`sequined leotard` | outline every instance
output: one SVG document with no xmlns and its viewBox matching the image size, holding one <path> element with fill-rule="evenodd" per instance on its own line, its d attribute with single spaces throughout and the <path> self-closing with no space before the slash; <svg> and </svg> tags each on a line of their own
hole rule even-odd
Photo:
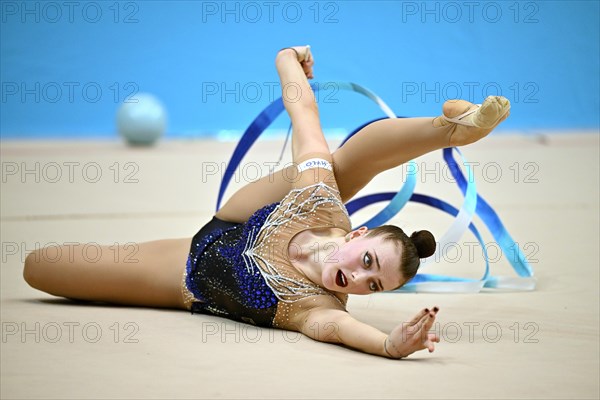
<svg viewBox="0 0 600 400">
<path fill-rule="evenodd" d="M 321 168 L 314 168 L 303 172 L 288 195 L 282 201 L 264 207 L 255 212 L 247 222 L 242 224 L 226 223 L 207 234 L 200 231 L 193 239 L 184 277 L 184 298 L 187 306 L 194 312 L 207 313 L 261 326 L 289 329 L 297 328 L 297 315 L 316 307 L 325 307 L 345 310 L 347 296 L 337 295 L 322 288 L 306 278 L 290 262 L 288 254 L 289 243 L 295 235 L 307 229 L 326 228 L 340 228 L 347 232 L 351 229 L 348 215 L 339 195 L 333 173 Z M 329 155 L 319 157 L 328 159 Z"/>
</svg>

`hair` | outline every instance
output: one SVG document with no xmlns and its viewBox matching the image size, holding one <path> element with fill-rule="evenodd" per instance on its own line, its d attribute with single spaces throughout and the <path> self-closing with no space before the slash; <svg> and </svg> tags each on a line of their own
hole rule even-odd
<svg viewBox="0 0 600 400">
<path fill-rule="evenodd" d="M 372 237 L 382 237 L 386 241 L 392 241 L 402 249 L 402 255 L 399 268 L 405 280 L 404 284 L 415 276 L 420 265 L 420 259 L 426 258 L 434 254 L 436 247 L 435 239 L 432 233 L 426 230 L 414 231 L 409 238 L 402 229 L 393 225 L 384 225 L 368 231 L 367 236 Z"/>
</svg>

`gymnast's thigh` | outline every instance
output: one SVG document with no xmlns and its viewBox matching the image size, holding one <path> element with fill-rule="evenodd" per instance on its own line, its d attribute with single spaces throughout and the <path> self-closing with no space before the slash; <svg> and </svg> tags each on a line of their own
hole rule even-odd
<svg viewBox="0 0 600 400">
<path fill-rule="evenodd" d="M 33 287 L 53 295 L 82 300 L 107 302 L 119 304 L 156 307 L 179 308 L 184 309 L 182 290 L 182 279 L 190 249 L 192 238 L 170 239 L 120 245 L 102 246 L 95 244 L 80 244 L 41 249 L 29 254 L 25 262 L 24 278 Z"/>
<path fill-rule="evenodd" d="M 254 182 L 248 183 L 237 191 L 221 208 L 215 215 L 220 219 L 226 221 L 240 223 L 247 221 L 256 210 L 272 203 L 281 201 L 289 192 L 292 188 L 292 182 L 297 176 L 296 167 L 292 165 L 277 171 Z M 366 156 L 360 152 L 360 147 L 344 145 L 332 154 L 334 171 L 341 198 L 345 202 L 349 200 L 373 179 L 382 170 L 375 166 L 370 166 L 372 159 L 365 163 Z"/>
</svg>

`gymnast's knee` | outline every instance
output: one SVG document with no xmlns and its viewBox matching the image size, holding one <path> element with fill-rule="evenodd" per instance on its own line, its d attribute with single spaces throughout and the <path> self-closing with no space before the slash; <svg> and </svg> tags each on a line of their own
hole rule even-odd
<svg viewBox="0 0 600 400">
<path fill-rule="evenodd" d="M 41 250 L 39 249 L 29 253 L 25 259 L 23 273 L 24 280 L 32 287 L 38 289 L 41 283 L 41 278 L 39 273 L 42 262 L 42 257 Z"/>
</svg>

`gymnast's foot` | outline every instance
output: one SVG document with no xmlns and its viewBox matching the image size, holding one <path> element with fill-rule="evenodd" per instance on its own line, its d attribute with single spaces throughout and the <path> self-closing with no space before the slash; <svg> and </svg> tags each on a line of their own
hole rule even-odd
<svg viewBox="0 0 600 400">
<path fill-rule="evenodd" d="M 469 102 L 464 100 L 449 100 L 444 103 L 443 108 L 443 115 L 435 118 L 432 126 L 437 127 L 451 126 L 448 136 L 449 146 L 462 146 L 475 142 L 489 134 L 495 127 L 509 116 L 510 112 L 510 104 L 509 100 L 501 96 L 488 96 L 481 106 Z"/>
</svg>

